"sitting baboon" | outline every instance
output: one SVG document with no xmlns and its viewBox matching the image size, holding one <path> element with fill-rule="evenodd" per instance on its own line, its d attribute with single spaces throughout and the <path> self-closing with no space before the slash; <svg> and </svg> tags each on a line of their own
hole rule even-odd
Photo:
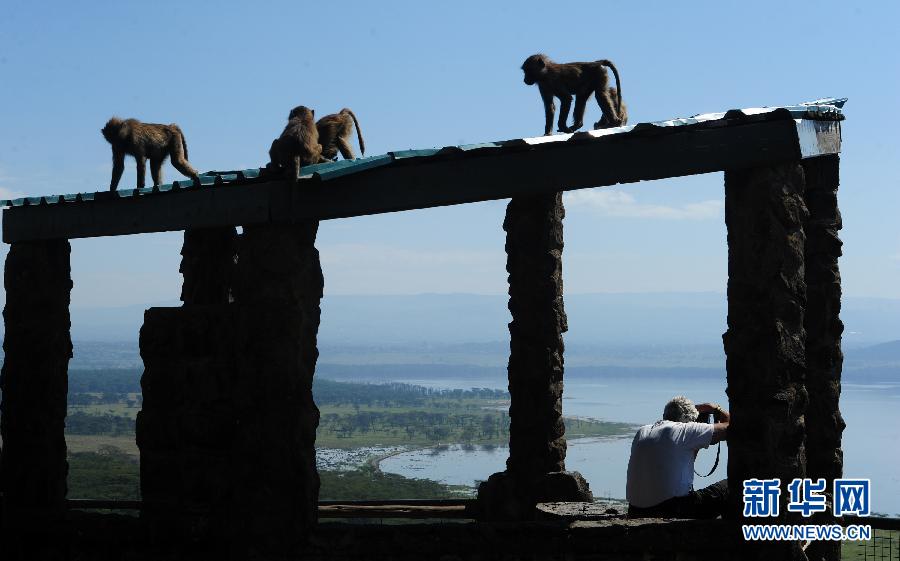
<svg viewBox="0 0 900 561">
<path fill-rule="evenodd" d="M 336 160 L 338 152 L 346 159 L 353 159 L 354 155 L 349 141 L 354 125 L 356 130 L 361 153 L 363 156 L 365 152 L 365 147 L 363 137 L 355 114 L 348 108 L 344 108 L 338 113 L 324 116 L 315 123 L 319 137 L 319 142 L 322 148 L 322 161 L 329 161 Z"/>
<path fill-rule="evenodd" d="M 611 128 L 617 126 L 623 126 L 627 124 L 628 118 L 627 106 L 625 102 L 621 100 L 619 110 L 619 114 L 620 124 L 618 125 L 613 124 L 608 118 L 606 114 L 602 115 L 600 120 L 594 124 L 594 129 Z M 610 97 L 615 98 L 619 98 L 617 88 L 609 87 Z"/>
<path fill-rule="evenodd" d="M 559 98 L 561 105 L 558 127 L 559 132 L 574 132 L 583 126 L 583 116 L 588 99 L 593 94 L 608 122 L 613 126 L 618 126 L 622 123 L 619 115 L 621 108 L 621 88 L 618 71 L 612 62 L 604 59 L 592 62 L 554 63 L 544 54 L 536 54 L 527 58 L 521 67 L 524 72 L 524 82 L 528 85 L 538 84 L 545 111 L 545 135 L 551 134 L 555 108 L 553 97 Z M 617 102 L 613 103 L 608 86 L 608 76 L 605 67 L 609 67 L 615 75 L 617 90 Z M 573 124 L 570 128 L 566 124 L 573 94 L 575 98 L 575 108 L 573 114 Z"/>
<path fill-rule="evenodd" d="M 171 156 L 171 163 L 179 172 L 199 183 L 198 172 L 189 164 L 187 146 L 181 129 L 175 124 L 166 125 L 162 124 L 143 123 L 135 119 L 120 119 L 113 116 L 101 130 L 105 139 L 112 145 L 113 164 L 110 191 L 116 190 L 124 169 L 124 161 L 126 153 L 136 159 L 137 187 L 142 189 L 145 185 L 145 164 L 149 157 L 153 184 L 157 187 L 162 181 L 162 164 L 167 156 Z"/>
<path fill-rule="evenodd" d="M 296 180 L 300 177 L 300 166 L 313 164 L 321 162 L 321 152 L 322 148 L 319 144 L 319 138 L 314 118 L 314 111 L 304 106 L 298 106 L 290 111 L 288 122 L 280 136 L 273 141 L 269 151 L 270 161 L 273 166 L 285 168 L 286 172 L 291 179 Z"/>
</svg>

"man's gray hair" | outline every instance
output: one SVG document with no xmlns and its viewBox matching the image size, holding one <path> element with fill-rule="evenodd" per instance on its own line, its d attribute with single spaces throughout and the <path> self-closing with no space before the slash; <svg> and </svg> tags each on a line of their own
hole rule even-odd
<svg viewBox="0 0 900 561">
<path fill-rule="evenodd" d="M 698 411 L 691 400 L 684 396 L 676 396 L 665 405 L 663 419 L 676 422 L 695 422 L 698 416 Z"/>
</svg>

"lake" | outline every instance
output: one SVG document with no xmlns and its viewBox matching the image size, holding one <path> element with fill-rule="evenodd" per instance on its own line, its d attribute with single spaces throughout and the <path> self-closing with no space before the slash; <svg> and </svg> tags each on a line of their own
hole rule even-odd
<svg viewBox="0 0 900 561">
<path fill-rule="evenodd" d="M 841 410 L 847 424 L 843 437 L 845 477 L 870 478 L 872 511 L 900 516 L 900 476 L 897 469 L 900 458 L 900 426 L 893 415 L 900 407 L 900 382 L 862 382 L 844 381 L 841 401 Z M 696 402 L 709 401 L 727 405 L 723 381 L 707 377 L 692 379 L 683 377 L 676 380 L 637 376 L 630 378 L 566 379 L 563 405 L 564 415 L 646 424 L 659 419 L 664 405 L 673 395 L 685 394 Z M 399 454 L 381 461 L 381 470 L 410 477 L 426 478 L 453 484 L 474 485 L 491 474 L 504 469 L 508 451 L 507 447 L 465 449 L 461 446 L 452 446 L 443 451 L 423 450 Z M 581 472 L 588 481 L 596 497 L 624 498 L 626 473 L 631 441 L 631 437 L 618 439 L 570 439 L 566 461 L 567 469 Z M 436 388 L 452 389 L 478 387 L 505 389 L 506 380 L 486 379 L 476 380 L 403 379 L 396 381 Z M 723 444 L 720 466 L 710 478 L 695 478 L 695 486 L 702 487 L 726 476 L 727 444 Z M 715 447 L 711 447 L 698 455 L 697 472 L 707 473 L 715 460 Z"/>
</svg>

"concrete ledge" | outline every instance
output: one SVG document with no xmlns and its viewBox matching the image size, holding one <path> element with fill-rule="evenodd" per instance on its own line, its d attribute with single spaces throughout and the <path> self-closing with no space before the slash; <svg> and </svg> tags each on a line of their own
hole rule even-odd
<svg viewBox="0 0 900 561">
<path fill-rule="evenodd" d="M 718 520 L 710 521 L 656 519 L 627 519 L 621 517 L 607 520 L 512 522 L 485 523 L 467 522 L 364 524 L 345 522 L 323 522 L 313 531 L 302 558 L 313 560 L 353 559 L 418 561 L 424 559 L 460 560 L 515 559 L 544 560 L 690 560 L 739 558 L 746 546 L 742 540 L 733 539 L 739 530 L 734 522 Z M 3 545 L 4 560 L 33 559 L 34 544 L 42 544 L 40 553 L 52 559 L 54 552 L 77 558 L 139 561 L 187 558 L 205 560 L 228 558 L 228 543 L 173 539 L 172 535 L 158 533 L 135 517 L 72 512 L 66 520 L 37 532 L 24 529 Z"/>
</svg>

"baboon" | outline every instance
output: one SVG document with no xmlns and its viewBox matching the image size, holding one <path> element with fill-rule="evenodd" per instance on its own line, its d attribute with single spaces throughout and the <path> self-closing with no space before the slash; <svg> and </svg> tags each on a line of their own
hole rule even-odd
<svg viewBox="0 0 900 561">
<path fill-rule="evenodd" d="M 104 137 L 112 146 L 113 166 L 110 191 L 116 190 L 124 169 L 124 161 L 126 153 L 136 159 L 137 187 L 142 189 L 145 185 L 145 164 L 149 157 L 153 184 L 157 187 L 162 181 L 162 164 L 167 156 L 171 156 L 171 163 L 181 173 L 199 183 L 198 172 L 188 163 L 188 152 L 183 133 L 177 124 L 163 124 L 143 123 L 136 119 L 120 119 L 113 116 L 101 130 Z"/>
<path fill-rule="evenodd" d="M 627 124 L 628 119 L 627 106 L 625 102 L 621 100 L 619 110 L 619 118 L 621 122 L 618 126 L 623 126 Z M 610 128 L 617 126 L 609 120 L 606 114 L 603 114 L 600 120 L 594 124 L 594 129 Z M 613 87 L 609 88 L 610 98 L 619 98 L 617 89 Z"/>
<path fill-rule="evenodd" d="M 344 159 L 353 159 L 354 155 L 349 141 L 354 125 L 357 133 L 361 155 L 365 154 L 365 147 L 363 137 L 355 114 L 348 108 L 344 108 L 338 113 L 324 116 L 315 123 L 319 137 L 319 142 L 322 148 L 322 161 L 335 161 L 339 150 Z"/>
<path fill-rule="evenodd" d="M 618 71 L 612 62 L 604 59 L 592 62 L 555 63 L 542 53 L 527 57 L 521 68 L 524 72 L 524 82 L 528 85 L 538 84 L 545 111 L 545 135 L 552 135 L 552 124 L 555 111 L 554 96 L 560 99 L 561 109 L 558 124 L 559 132 L 574 132 L 583 126 L 583 117 L 586 104 L 590 96 L 594 95 L 608 123 L 612 126 L 618 126 L 622 123 L 619 115 L 621 108 L 621 88 Z M 608 86 L 608 76 L 605 67 L 609 67 L 615 76 L 617 89 L 617 102 L 613 103 Z M 566 124 L 573 94 L 575 98 L 575 107 L 573 115 L 573 126 L 567 128 Z"/>
<path fill-rule="evenodd" d="M 301 166 L 314 164 L 320 162 L 322 148 L 319 144 L 319 137 L 314 118 L 314 111 L 304 106 L 296 106 L 289 114 L 288 122 L 280 136 L 273 141 L 269 151 L 270 161 L 273 166 L 285 168 L 293 180 L 298 180 Z"/>
</svg>

